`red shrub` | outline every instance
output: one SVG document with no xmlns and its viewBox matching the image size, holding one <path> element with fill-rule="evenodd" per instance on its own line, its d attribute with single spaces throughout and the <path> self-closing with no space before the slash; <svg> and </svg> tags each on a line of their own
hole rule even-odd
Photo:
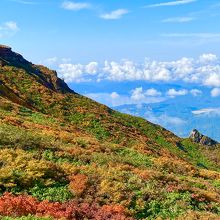
<svg viewBox="0 0 220 220">
<path fill-rule="evenodd" d="M 26 196 L 22 195 L 16 197 L 9 193 L 5 193 L 1 198 L 0 196 L 0 215 L 11 216 L 19 216 L 31 214 L 35 214 L 36 212 L 36 208 L 38 203 L 37 200 L 30 196 Z"/>
<path fill-rule="evenodd" d="M 51 216 L 57 219 L 64 218 L 70 220 L 78 220 L 86 218 L 90 219 L 99 220 L 119 220 L 132 219 L 126 216 L 124 208 L 118 205 L 106 205 L 101 207 L 96 204 L 80 203 L 73 201 L 65 203 L 52 202 L 46 201 L 39 202 L 34 198 L 27 195 L 23 195 L 15 196 L 10 193 L 5 193 L 0 199 L 0 216 L 25 216 L 29 214 L 33 215 L 42 216 Z"/>
</svg>

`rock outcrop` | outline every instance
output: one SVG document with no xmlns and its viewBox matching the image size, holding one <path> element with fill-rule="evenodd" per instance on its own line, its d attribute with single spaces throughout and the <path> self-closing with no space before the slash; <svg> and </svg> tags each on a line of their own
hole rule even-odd
<svg viewBox="0 0 220 220">
<path fill-rule="evenodd" d="M 66 93 L 74 93 L 62 79 L 58 78 L 57 73 L 58 72 L 50 70 L 47 68 L 39 65 L 35 65 L 28 61 L 21 55 L 20 54 L 13 51 L 12 52 L 12 48 L 4 45 L 0 45 L 0 67 L 9 66 L 11 66 L 19 68 L 24 70 L 28 73 L 32 75 L 35 75 L 39 82 L 45 86 L 57 92 Z"/>
<path fill-rule="evenodd" d="M 27 65 L 31 65 L 31 63 L 26 60 L 19 54 L 12 51 L 12 48 L 4 45 L 0 45 L 0 56 L 1 60 L 3 60 L 12 64 L 16 66 Z"/>
<path fill-rule="evenodd" d="M 200 133 L 198 130 L 194 129 L 191 133 L 189 137 L 193 142 L 200 144 L 204 146 L 213 147 L 219 144 L 218 142 Z"/>
<path fill-rule="evenodd" d="M 11 47 L 6 46 L 4 45 L 0 45 L 0 56 L 6 56 L 6 55 L 11 53 L 12 52 Z"/>
</svg>

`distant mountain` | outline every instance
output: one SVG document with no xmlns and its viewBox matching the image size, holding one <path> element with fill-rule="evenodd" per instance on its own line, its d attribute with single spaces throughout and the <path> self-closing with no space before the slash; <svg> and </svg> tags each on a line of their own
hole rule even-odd
<svg viewBox="0 0 220 220">
<path fill-rule="evenodd" d="M 159 103 L 155 103 L 136 105 L 124 105 L 115 107 L 116 110 L 138 116 L 143 117 L 151 122 L 159 124 L 169 130 L 182 137 L 188 137 L 189 133 L 195 128 L 216 140 L 220 141 L 220 126 L 219 128 L 220 120 L 220 99 L 209 100 L 208 95 L 205 95 L 196 97 L 189 96 L 179 97 L 175 97 L 175 99 L 169 99 Z M 204 109 L 206 111 L 199 111 Z"/>
<path fill-rule="evenodd" d="M 69 88 L 65 82 L 58 78 L 56 72 L 42 66 L 32 64 L 20 55 L 12 51 L 10 47 L 0 46 L 0 195 L 0 218 L 9 220 L 19 216 L 23 219 L 53 219 L 91 219 L 100 220 L 151 219 L 219 219 L 220 215 L 219 207 L 220 203 L 220 172 L 219 144 L 212 148 L 195 143 L 190 139 L 182 139 L 160 126 L 151 123 L 142 118 L 121 113 L 78 94 Z M 159 107 L 156 111 L 162 111 Z"/>
</svg>

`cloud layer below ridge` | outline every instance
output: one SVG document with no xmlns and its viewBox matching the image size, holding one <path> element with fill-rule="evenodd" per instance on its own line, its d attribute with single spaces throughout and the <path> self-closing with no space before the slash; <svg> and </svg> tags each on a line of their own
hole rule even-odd
<svg viewBox="0 0 220 220">
<path fill-rule="evenodd" d="M 145 59 L 143 63 L 136 63 L 132 61 L 128 60 L 123 60 L 119 62 L 111 61 L 105 61 L 103 65 L 97 62 L 91 62 L 85 65 L 81 64 L 63 63 L 58 65 L 59 76 L 63 78 L 67 82 L 99 81 L 105 80 L 116 81 L 131 81 L 142 80 L 152 82 L 174 82 L 181 81 L 187 83 L 191 83 L 198 84 L 206 86 L 215 87 L 220 87 L 220 59 L 216 55 L 212 54 L 204 54 L 196 59 L 184 57 L 178 60 L 165 62 L 147 59 Z"/>
</svg>

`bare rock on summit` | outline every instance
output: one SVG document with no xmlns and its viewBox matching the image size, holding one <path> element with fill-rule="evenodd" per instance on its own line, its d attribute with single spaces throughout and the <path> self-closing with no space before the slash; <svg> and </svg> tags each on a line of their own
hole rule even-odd
<svg viewBox="0 0 220 220">
<path fill-rule="evenodd" d="M 219 144 L 218 142 L 200 133 L 198 130 L 194 129 L 190 134 L 189 138 L 194 142 L 200 144 L 204 146 L 213 147 Z"/>
</svg>

